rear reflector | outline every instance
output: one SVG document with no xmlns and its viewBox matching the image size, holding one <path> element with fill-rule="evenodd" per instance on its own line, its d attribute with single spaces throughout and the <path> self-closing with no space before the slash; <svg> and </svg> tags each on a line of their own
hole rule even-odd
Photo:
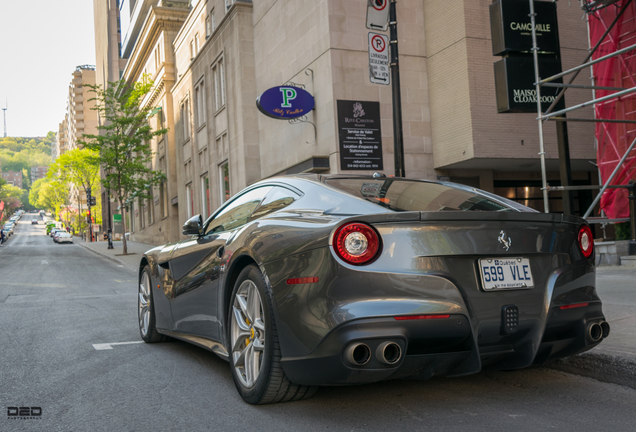
<svg viewBox="0 0 636 432">
<path fill-rule="evenodd" d="M 573 304 L 560 306 L 560 309 L 563 310 L 576 308 L 585 307 L 586 307 L 590 304 L 588 303 L 580 303 L 576 304 Z"/>
<path fill-rule="evenodd" d="M 287 279 L 286 283 L 289 285 L 296 284 L 316 283 L 320 280 L 319 279 L 318 277 L 306 277 L 302 278 L 297 278 Z"/>
<path fill-rule="evenodd" d="M 449 313 L 448 315 L 418 315 L 402 316 L 398 316 L 394 317 L 396 321 L 397 320 L 408 320 L 429 319 L 445 319 L 450 317 Z"/>
</svg>

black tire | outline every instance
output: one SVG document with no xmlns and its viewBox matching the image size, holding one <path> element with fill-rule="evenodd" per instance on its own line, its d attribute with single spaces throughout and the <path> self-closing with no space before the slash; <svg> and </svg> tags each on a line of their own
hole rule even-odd
<svg viewBox="0 0 636 432">
<path fill-rule="evenodd" d="M 271 293 L 267 286 L 262 274 L 256 265 L 250 265 L 242 270 L 235 284 L 230 301 L 227 327 L 228 331 L 229 357 L 230 365 L 235 385 L 242 398 L 250 404 L 264 404 L 293 401 L 309 398 L 315 394 L 318 387 L 297 385 L 290 382 L 285 375 L 280 363 L 281 355 L 273 311 Z M 235 305 L 237 293 L 245 281 L 250 281 L 255 285 L 261 300 L 262 319 L 264 326 L 264 347 L 260 356 L 260 371 L 253 385 L 247 386 L 245 382 L 246 375 L 242 373 L 235 365 L 235 355 L 233 351 L 233 324 L 233 316 L 236 321 L 235 312 Z M 255 337 L 252 329 L 261 332 L 255 326 L 251 326 L 252 342 Z M 247 347 L 250 341 L 244 338 Z M 235 339 L 238 343 L 240 337 Z"/>
<path fill-rule="evenodd" d="M 167 337 L 159 333 L 156 328 L 156 318 L 155 314 L 150 270 L 148 266 L 145 266 L 139 276 L 138 289 L 138 321 L 141 338 L 147 343 L 154 343 L 166 341 Z M 145 306 L 141 303 L 145 300 Z"/>
</svg>

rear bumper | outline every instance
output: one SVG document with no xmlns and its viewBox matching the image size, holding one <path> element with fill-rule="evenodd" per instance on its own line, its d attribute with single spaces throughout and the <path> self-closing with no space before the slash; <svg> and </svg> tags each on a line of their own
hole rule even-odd
<svg viewBox="0 0 636 432">
<path fill-rule="evenodd" d="M 297 358 L 283 358 L 281 363 L 286 375 L 292 382 L 305 385 L 336 385 L 359 384 L 404 377 L 427 379 L 436 374 L 460 375 L 479 371 L 479 360 L 474 354 L 472 333 L 468 319 L 462 315 L 451 315 L 445 319 L 437 319 L 398 321 L 391 317 L 354 320 L 342 325 L 330 333 L 311 355 Z M 360 365 L 354 364 L 346 359 L 347 348 L 353 344 L 364 344 L 369 348 L 370 358 L 365 364 Z M 400 346 L 400 355 L 395 364 L 390 365 L 382 363 L 378 346 L 384 342 L 392 342 Z"/>
<path fill-rule="evenodd" d="M 599 344 L 603 340 L 593 341 L 589 339 L 589 326 L 593 323 L 600 323 L 605 320 L 599 303 L 585 307 L 563 311 L 557 306 L 551 308 L 550 319 L 538 350 L 529 350 L 524 336 L 530 330 L 522 322 L 520 333 L 501 340 L 509 342 L 495 345 L 476 346 L 469 320 L 462 314 L 452 314 L 446 319 L 426 319 L 399 321 L 392 317 L 384 317 L 354 320 L 340 326 L 330 333 L 310 356 L 282 358 L 281 364 L 286 375 L 293 383 L 305 385 L 340 385 L 361 384 L 401 378 L 428 379 L 434 376 L 457 376 L 476 373 L 486 367 L 501 369 L 514 369 L 535 364 L 542 364 L 548 360 L 571 355 L 588 350 Z M 383 363 L 378 347 L 384 342 L 391 342 L 400 346 L 400 355 L 395 364 L 390 365 Z M 353 364 L 347 353 L 348 347 L 363 344 L 368 347 L 370 358 L 363 364 Z"/>
</svg>

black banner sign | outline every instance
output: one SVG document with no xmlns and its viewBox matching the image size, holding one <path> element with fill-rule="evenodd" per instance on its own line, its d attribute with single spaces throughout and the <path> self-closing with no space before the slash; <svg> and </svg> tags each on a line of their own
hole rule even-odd
<svg viewBox="0 0 636 432">
<path fill-rule="evenodd" d="M 491 30 L 493 54 L 497 56 L 513 52 L 522 52 L 531 53 L 532 45 L 532 31 L 531 18 L 529 17 L 530 7 L 528 0 L 497 0 L 489 6 L 490 10 Z M 549 1 L 534 1 L 537 41 L 540 53 L 559 54 L 559 42 L 556 3 Z"/>
<path fill-rule="evenodd" d="M 383 162 L 380 121 L 380 102 L 359 101 L 337 100 L 339 136 L 340 162 L 341 170 L 383 170 Z"/>
<path fill-rule="evenodd" d="M 494 63 L 497 109 L 499 113 L 537 113 L 537 106 L 534 69 L 534 62 L 532 56 L 523 56 L 521 57 L 510 57 L 504 58 Z M 539 69 L 540 77 L 550 77 L 561 72 L 560 60 L 555 58 L 539 57 Z M 541 87 L 541 105 L 543 113 L 551 105 L 560 89 L 553 87 Z M 552 111 L 556 111 L 566 108 L 563 97 Z M 562 78 L 553 82 L 562 83 Z"/>
</svg>

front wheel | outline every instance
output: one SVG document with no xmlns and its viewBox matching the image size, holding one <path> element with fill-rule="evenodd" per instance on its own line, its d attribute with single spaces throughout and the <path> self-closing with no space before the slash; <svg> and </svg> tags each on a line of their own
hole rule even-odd
<svg viewBox="0 0 636 432">
<path fill-rule="evenodd" d="M 228 318 L 230 353 L 229 359 L 236 388 L 243 399 L 250 404 L 263 404 L 298 400 L 310 397 L 315 393 L 316 387 L 295 385 L 288 380 L 280 364 L 281 355 L 273 312 L 271 295 L 262 274 L 256 265 L 249 265 L 241 272 L 236 282 L 232 295 Z"/>
</svg>

